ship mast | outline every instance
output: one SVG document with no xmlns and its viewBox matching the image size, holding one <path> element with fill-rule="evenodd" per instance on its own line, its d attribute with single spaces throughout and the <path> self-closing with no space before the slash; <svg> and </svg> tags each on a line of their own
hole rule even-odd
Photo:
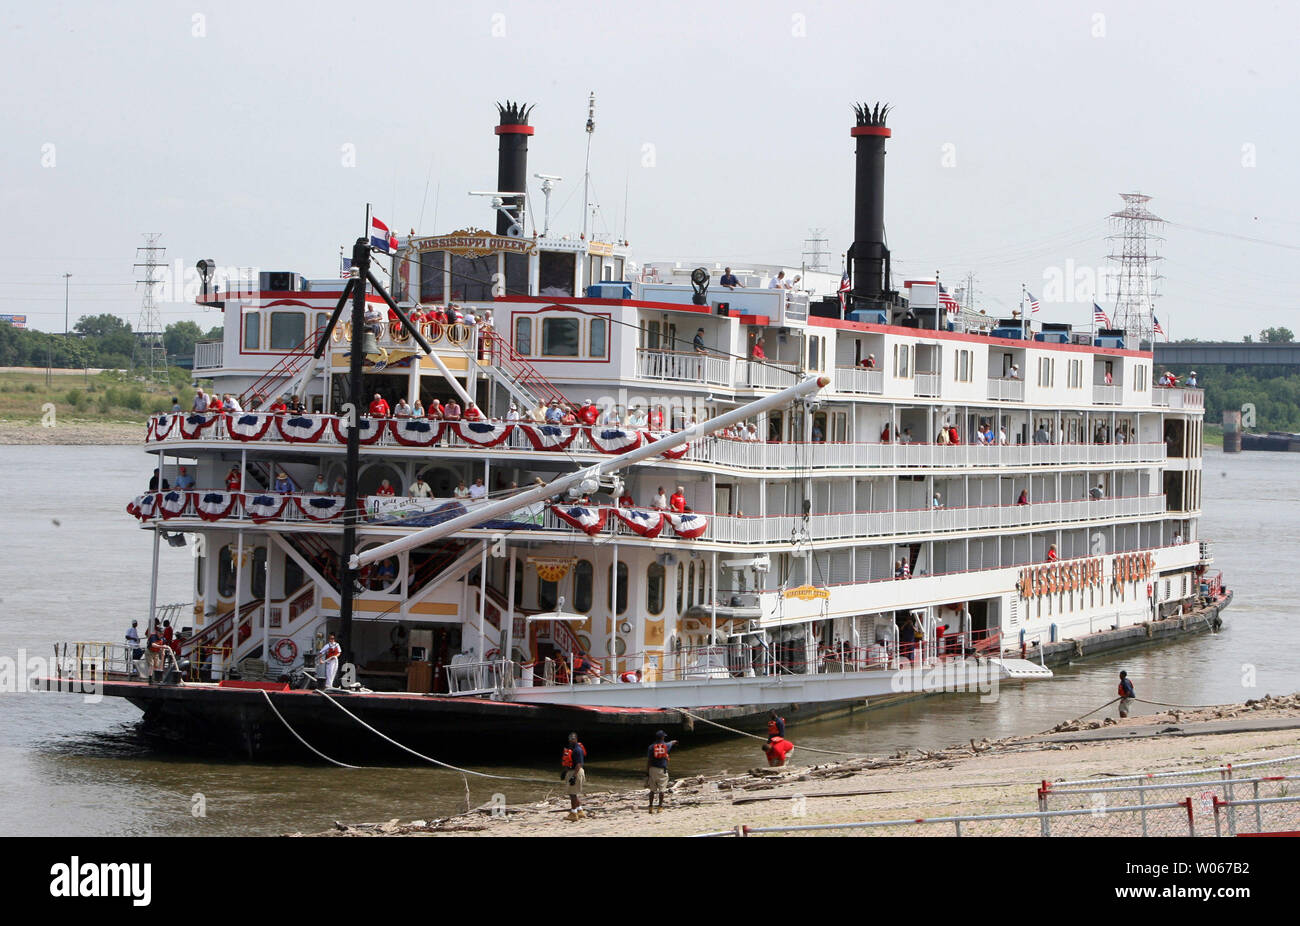
<svg viewBox="0 0 1300 926">
<path fill-rule="evenodd" d="M 589 212 L 590 162 L 591 142 L 595 127 L 594 116 L 595 95 L 592 91 L 589 96 L 589 102 L 588 117 L 585 129 L 588 136 L 586 150 L 586 159 L 584 177 L 584 190 L 582 240 L 587 240 Z"/>
</svg>

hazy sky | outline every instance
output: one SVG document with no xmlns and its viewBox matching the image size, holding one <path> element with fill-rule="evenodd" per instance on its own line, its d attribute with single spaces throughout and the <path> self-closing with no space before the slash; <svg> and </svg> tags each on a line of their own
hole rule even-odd
<svg viewBox="0 0 1300 926">
<path fill-rule="evenodd" d="M 897 279 L 940 273 L 953 284 L 973 271 L 983 305 L 997 315 L 1019 304 L 1021 282 L 1044 302 L 1041 319 L 1090 323 L 1089 293 L 1048 286 L 1068 269 L 1086 282 L 1106 263 L 1106 216 L 1120 207 L 1119 191 L 1142 190 L 1167 225 L 1158 316 L 1172 337 L 1235 338 L 1273 324 L 1297 327 L 1290 270 L 1300 250 L 1297 13 L 1289 4 L 1184 2 L 890 3 L 774 2 L 710 3 L 437 2 L 376 4 L 361 18 L 355 2 L 7 3 L 0 15 L 3 241 L 0 263 L 0 313 L 27 314 L 32 328 L 63 330 L 64 272 L 71 272 L 71 315 L 116 312 L 134 323 L 140 306 L 132 263 L 143 232 L 162 232 L 168 258 L 189 269 L 198 260 L 333 276 L 339 247 L 360 234 L 365 201 L 396 230 L 432 233 L 493 224 L 483 202 L 466 193 L 495 187 L 497 99 L 536 103 L 528 171 L 563 175 L 553 199 L 552 230 L 575 233 L 580 224 L 587 93 L 598 94 L 592 173 L 604 228 L 621 235 L 627 189 L 627 232 L 637 259 L 713 254 L 718 260 L 797 263 L 810 227 L 826 229 L 836 270 L 852 235 L 853 101 L 890 101 L 886 219 Z M 169 302 L 163 319 L 218 324 L 219 314 Z M 532 213 L 540 220 L 541 192 L 532 186 Z"/>
</svg>

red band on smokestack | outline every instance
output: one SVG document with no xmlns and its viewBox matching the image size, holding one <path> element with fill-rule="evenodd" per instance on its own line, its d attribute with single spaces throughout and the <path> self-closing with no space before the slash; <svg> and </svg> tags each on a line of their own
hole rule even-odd
<svg viewBox="0 0 1300 926">
<path fill-rule="evenodd" d="M 860 136 L 876 136 L 891 137 L 892 133 L 889 128 L 881 126 L 856 126 L 851 129 L 851 136 L 855 137 Z"/>
<path fill-rule="evenodd" d="M 532 126 L 516 124 L 509 124 L 507 125 L 499 125 L 494 128 L 494 134 L 498 135 L 507 134 L 515 134 L 534 135 L 534 129 Z"/>
</svg>

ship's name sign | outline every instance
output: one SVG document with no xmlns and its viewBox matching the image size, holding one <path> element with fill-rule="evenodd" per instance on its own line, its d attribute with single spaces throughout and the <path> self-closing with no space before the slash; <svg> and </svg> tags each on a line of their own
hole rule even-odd
<svg viewBox="0 0 1300 926">
<path fill-rule="evenodd" d="M 784 598 L 789 599 L 809 600 L 822 599 L 829 599 L 830 593 L 828 589 L 815 587 L 809 585 L 805 585 L 793 589 L 789 589 L 784 592 Z"/>
<path fill-rule="evenodd" d="M 437 251 L 447 251 L 458 256 L 476 257 L 498 252 L 530 254 L 535 250 L 535 242 L 531 240 L 494 235 L 484 230 L 470 228 L 458 231 L 448 235 L 428 238 L 413 239 L 410 245 L 416 252 Z"/>
</svg>

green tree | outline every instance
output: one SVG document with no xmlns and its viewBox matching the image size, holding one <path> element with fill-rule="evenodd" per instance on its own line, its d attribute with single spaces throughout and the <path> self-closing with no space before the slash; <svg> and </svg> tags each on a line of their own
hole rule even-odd
<svg viewBox="0 0 1300 926">
<path fill-rule="evenodd" d="M 1283 327 L 1271 327 L 1261 331 L 1259 335 L 1260 342 L 1267 343 L 1290 343 L 1294 341 L 1294 337 L 1293 333 L 1289 328 Z"/>
<path fill-rule="evenodd" d="M 188 357 L 193 355 L 195 342 L 203 337 L 203 332 L 197 324 L 189 320 L 172 323 L 165 328 L 163 338 L 167 354 L 172 357 Z"/>
</svg>

